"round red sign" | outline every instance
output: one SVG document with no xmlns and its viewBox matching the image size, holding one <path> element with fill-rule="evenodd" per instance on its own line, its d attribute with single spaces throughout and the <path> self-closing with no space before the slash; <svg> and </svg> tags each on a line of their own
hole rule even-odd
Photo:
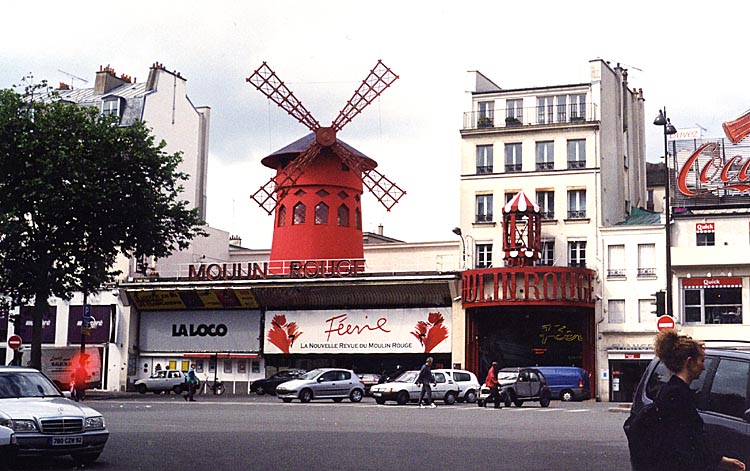
<svg viewBox="0 0 750 471">
<path fill-rule="evenodd" d="M 8 347 L 15 350 L 21 347 L 22 343 L 22 338 L 18 335 L 12 335 L 12 336 L 8 338 L 7 343 Z"/>
<path fill-rule="evenodd" d="M 674 329 L 675 325 L 674 319 L 670 316 L 666 315 L 662 315 L 657 320 L 657 330 L 662 331 L 670 329 Z"/>
</svg>

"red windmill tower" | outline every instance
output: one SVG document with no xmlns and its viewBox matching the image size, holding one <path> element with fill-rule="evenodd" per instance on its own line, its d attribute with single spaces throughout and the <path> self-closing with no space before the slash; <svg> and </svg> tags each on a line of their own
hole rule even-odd
<svg viewBox="0 0 750 471">
<path fill-rule="evenodd" d="M 275 170 L 277 174 L 251 196 L 270 215 L 275 213 L 274 230 L 270 257 L 272 271 L 278 271 L 280 263 L 286 269 L 290 260 L 362 259 L 363 255 L 361 198 L 364 184 L 389 211 L 406 192 L 376 170 L 377 163 L 338 139 L 337 133 L 399 77 L 379 60 L 329 127 L 321 127 L 319 123 L 270 68 L 264 63 L 246 80 L 293 117 L 313 132 L 261 160 L 264 165 Z"/>
<path fill-rule="evenodd" d="M 529 199 L 523 191 L 519 191 L 503 208 L 503 247 L 506 264 L 511 267 L 528 267 L 533 266 L 535 261 L 540 258 L 541 248 L 541 216 L 540 207 Z"/>
</svg>

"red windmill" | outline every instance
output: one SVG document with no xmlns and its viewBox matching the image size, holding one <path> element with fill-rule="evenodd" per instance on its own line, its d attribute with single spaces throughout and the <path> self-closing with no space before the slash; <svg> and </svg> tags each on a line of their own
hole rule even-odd
<svg viewBox="0 0 750 471">
<path fill-rule="evenodd" d="M 511 267 L 524 267 L 533 266 L 534 262 L 540 258 L 541 248 L 541 216 L 540 207 L 529 199 L 523 191 L 519 191 L 503 208 L 503 247 L 506 264 Z"/>
<path fill-rule="evenodd" d="M 389 211 L 406 192 L 375 169 L 378 163 L 336 138 L 338 132 L 399 77 L 379 60 L 329 127 L 321 127 L 319 123 L 270 68 L 264 63 L 246 80 L 293 117 L 310 129 L 312 133 L 261 160 L 263 165 L 276 170 L 276 175 L 251 196 L 269 215 L 275 213 L 274 231 L 270 256 L 271 262 L 281 261 L 286 269 L 289 260 L 363 259 L 361 199 L 364 184 Z M 279 266 L 273 263 L 272 268 Z"/>
</svg>

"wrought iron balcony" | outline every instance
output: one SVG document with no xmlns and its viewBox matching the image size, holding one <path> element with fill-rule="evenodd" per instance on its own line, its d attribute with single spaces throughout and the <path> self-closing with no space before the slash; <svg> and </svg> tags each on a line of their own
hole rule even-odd
<svg viewBox="0 0 750 471">
<path fill-rule="evenodd" d="M 525 108 L 515 108 L 464 112 L 464 130 L 479 129 L 489 129 L 512 128 L 543 125 L 566 125 L 595 122 L 598 118 L 596 105 L 592 103 L 584 104 L 571 104 L 559 106 L 540 106 Z"/>
</svg>

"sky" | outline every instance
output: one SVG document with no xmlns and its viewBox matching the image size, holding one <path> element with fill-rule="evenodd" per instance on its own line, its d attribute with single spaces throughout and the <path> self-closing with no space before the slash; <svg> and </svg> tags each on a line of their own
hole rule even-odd
<svg viewBox="0 0 750 471">
<path fill-rule="evenodd" d="M 77 88 L 91 87 L 100 64 L 144 82 L 150 66 L 156 61 L 187 79 L 188 95 L 195 106 L 211 106 L 207 223 L 241 237 L 243 246 L 255 249 L 270 248 L 274 221 L 249 196 L 274 175 L 259 160 L 310 132 L 245 81 L 265 60 L 323 127 L 328 126 L 380 58 L 400 78 L 338 134 L 339 138 L 378 162 L 378 170 L 408 193 L 389 213 L 370 193 L 363 196 L 363 230 L 374 232 L 383 224 L 385 235 L 410 242 L 451 240 L 459 219 L 459 164 L 463 113 L 471 110 L 467 70 L 478 70 L 504 89 L 590 82 L 588 61 L 600 58 L 628 68 L 630 88 L 643 88 L 647 123 L 664 107 L 677 129 L 703 127 L 703 137 L 722 137 L 722 122 L 735 119 L 750 108 L 750 63 L 746 53 L 749 5 L 741 2 L 569 1 L 411 1 L 276 0 L 272 2 L 192 1 L 167 2 L 133 0 L 122 2 L 40 0 L 28 5 L 17 1 L 4 5 L 0 23 L 0 88 L 9 88 L 29 73 L 54 85 L 63 81 Z M 661 127 L 647 125 L 647 161 L 658 162 L 664 151 Z"/>
</svg>

